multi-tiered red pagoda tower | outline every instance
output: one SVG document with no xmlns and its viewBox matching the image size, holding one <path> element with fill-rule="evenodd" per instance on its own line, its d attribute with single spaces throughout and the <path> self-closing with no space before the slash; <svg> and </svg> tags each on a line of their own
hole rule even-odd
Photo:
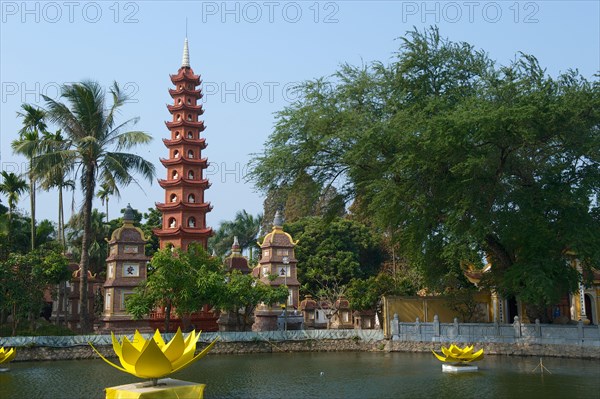
<svg viewBox="0 0 600 399">
<path fill-rule="evenodd" d="M 165 123 L 170 132 L 170 139 L 162 139 L 169 151 L 169 157 L 165 159 L 161 158 L 161 162 L 167 170 L 167 179 L 159 179 L 159 184 L 165 191 L 165 202 L 155 204 L 162 215 L 162 228 L 153 231 L 159 237 L 161 249 L 171 245 L 187 250 L 189 243 L 201 243 L 207 249 L 207 240 L 212 234 L 212 229 L 206 226 L 206 213 L 212 209 L 211 204 L 205 201 L 204 192 L 210 185 L 203 172 L 207 167 L 207 159 L 201 157 L 201 151 L 206 148 L 205 139 L 199 136 L 205 128 L 203 122 L 199 119 L 203 112 L 202 105 L 197 103 L 202 97 L 201 90 L 196 88 L 200 85 L 200 76 L 195 74 L 189 63 L 189 53 L 187 37 L 184 43 L 182 64 L 177 74 L 170 77 L 176 89 L 168 89 L 174 103 L 167 106 L 173 120 Z"/>
</svg>

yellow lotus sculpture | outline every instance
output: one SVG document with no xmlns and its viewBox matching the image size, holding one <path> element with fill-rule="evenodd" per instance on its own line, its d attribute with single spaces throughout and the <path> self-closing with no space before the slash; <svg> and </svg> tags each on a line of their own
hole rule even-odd
<svg viewBox="0 0 600 399">
<path fill-rule="evenodd" d="M 435 356 L 439 360 L 443 362 L 453 362 L 464 363 L 476 361 L 483 359 L 484 353 L 483 348 L 473 354 L 474 346 L 467 346 L 463 348 L 460 348 L 453 344 L 448 348 L 441 346 L 442 356 L 434 351 L 432 351 Z"/>
<path fill-rule="evenodd" d="M 16 349 L 12 348 L 6 351 L 4 347 L 0 347 L 0 364 L 7 363 L 14 359 L 16 355 Z"/>
<path fill-rule="evenodd" d="M 119 358 L 122 368 L 108 360 L 90 344 L 96 353 L 106 362 L 117 369 L 141 378 L 156 380 L 182 369 L 205 356 L 216 343 L 217 339 L 213 341 L 202 351 L 198 355 L 194 356 L 197 341 L 201 334 L 192 330 L 184 340 L 182 332 L 178 329 L 176 335 L 166 344 L 157 329 L 152 338 L 146 340 L 136 329 L 132 342 L 124 335 L 121 344 L 111 332 L 113 348 Z"/>
</svg>

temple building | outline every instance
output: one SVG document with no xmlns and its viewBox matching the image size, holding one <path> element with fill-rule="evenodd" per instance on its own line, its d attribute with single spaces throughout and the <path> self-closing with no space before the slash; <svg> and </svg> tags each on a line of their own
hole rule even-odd
<svg viewBox="0 0 600 399">
<path fill-rule="evenodd" d="M 101 320 L 103 329 L 114 331 L 130 331 L 135 328 L 150 331 L 148 320 L 132 320 L 125 308 L 125 301 L 135 288 L 147 279 L 147 264 L 150 259 L 145 253 L 145 245 L 147 241 L 142 230 L 134 225 L 134 212 L 129 203 L 123 215 L 123 225 L 114 230 L 108 243 L 109 247 L 109 255 L 106 260 L 107 271 L 104 286 L 104 307 Z"/>
<path fill-rule="evenodd" d="M 168 150 L 168 158 L 160 160 L 166 170 L 166 179 L 159 179 L 159 184 L 165 191 L 165 201 L 155 205 L 162 214 L 162 228 L 153 231 L 159 237 L 161 249 L 172 246 L 187 250 L 189 243 L 201 243 L 206 250 L 207 240 L 212 234 L 212 229 L 206 226 L 206 215 L 212 208 L 209 202 L 205 202 L 204 192 L 210 185 L 203 172 L 207 167 L 207 159 L 202 157 L 202 151 L 207 146 L 205 140 L 201 135 L 205 128 L 204 123 L 200 118 L 204 111 L 199 101 L 202 97 L 201 91 L 198 87 L 201 83 L 200 76 L 195 74 L 190 66 L 188 42 L 186 37 L 184 44 L 182 63 L 177 73 L 169 78 L 176 88 L 168 90 L 174 104 L 166 106 L 172 116 L 172 120 L 165 123 L 171 135 L 163 141 Z"/>
<path fill-rule="evenodd" d="M 294 248 L 297 243 L 290 235 L 283 230 L 283 222 L 280 212 L 276 211 L 272 231 L 266 235 L 262 243 L 258 243 L 261 249 L 261 258 L 258 265 L 253 271 L 253 275 L 265 284 L 275 287 L 286 285 L 289 291 L 287 302 L 277 307 L 266 305 L 258 306 L 255 312 L 255 323 L 252 330 L 259 331 L 277 330 L 277 318 L 287 311 L 289 316 L 285 319 L 286 329 L 296 329 L 301 327 L 302 316 L 297 317 L 292 313 L 298 308 L 299 300 L 299 283 L 297 279 L 297 261 L 295 257 Z M 300 319 L 300 323 L 294 323 L 296 319 Z M 276 278 L 270 279 L 273 274 Z"/>
</svg>

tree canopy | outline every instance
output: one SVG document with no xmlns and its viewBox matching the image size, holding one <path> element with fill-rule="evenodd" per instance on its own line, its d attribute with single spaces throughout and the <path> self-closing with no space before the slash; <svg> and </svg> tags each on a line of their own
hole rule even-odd
<svg viewBox="0 0 600 399">
<path fill-rule="evenodd" d="M 435 27 L 422 32 L 415 30 L 403 37 L 396 58 L 388 65 L 378 62 L 358 67 L 346 64 L 330 77 L 305 82 L 298 87 L 302 98 L 278 113 L 275 129 L 252 165 L 250 177 L 264 193 L 277 186 L 288 185 L 306 173 L 321 186 L 335 185 L 353 211 L 371 220 L 380 230 L 393 232 L 402 256 L 426 275 L 428 284 L 435 287 L 446 273 L 457 273 L 466 263 L 481 267 L 486 257 L 494 266 L 486 282 L 505 295 L 516 295 L 526 302 L 541 305 L 553 304 L 566 292 L 575 290 L 579 275 L 570 262 L 572 256 L 579 258 L 584 269 L 600 265 L 600 80 L 588 80 L 572 69 L 552 78 L 532 55 L 520 54 L 508 65 L 496 65 L 483 50 L 442 38 Z"/>
</svg>

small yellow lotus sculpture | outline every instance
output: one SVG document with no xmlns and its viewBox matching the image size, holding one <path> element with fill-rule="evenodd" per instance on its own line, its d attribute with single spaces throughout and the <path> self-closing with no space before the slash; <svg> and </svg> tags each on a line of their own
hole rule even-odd
<svg viewBox="0 0 600 399">
<path fill-rule="evenodd" d="M 4 347 L 0 347 L 0 364 L 7 363 L 14 359 L 16 355 L 16 349 L 12 348 L 6 351 Z"/>
<path fill-rule="evenodd" d="M 484 355 L 483 348 L 473 354 L 474 346 L 467 346 L 463 348 L 460 348 L 453 344 L 448 348 L 441 346 L 442 356 L 434 351 L 432 351 L 435 356 L 439 360 L 443 362 L 453 362 L 464 363 L 482 360 Z"/>
<path fill-rule="evenodd" d="M 194 357 L 197 341 L 201 334 L 192 330 L 184 340 L 182 332 L 178 329 L 176 335 L 166 344 L 157 329 L 152 338 L 147 340 L 136 330 L 132 342 L 124 335 L 121 344 L 111 332 L 113 348 L 119 359 L 122 367 L 109 361 L 90 344 L 94 350 L 102 359 L 115 368 L 140 378 L 152 379 L 155 383 L 159 379 L 184 368 L 203 357 L 211 350 L 217 340 L 212 341 L 204 350 Z"/>
</svg>

